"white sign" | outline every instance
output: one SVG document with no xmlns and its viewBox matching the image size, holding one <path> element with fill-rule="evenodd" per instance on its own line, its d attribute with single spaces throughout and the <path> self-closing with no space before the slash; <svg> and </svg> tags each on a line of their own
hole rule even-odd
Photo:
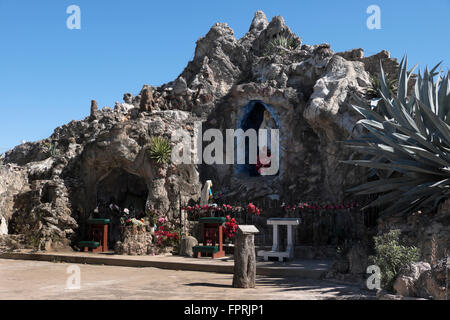
<svg viewBox="0 0 450 320">
<path fill-rule="evenodd" d="M 239 230 L 244 233 L 259 233 L 259 230 L 253 225 L 238 225 Z"/>
</svg>

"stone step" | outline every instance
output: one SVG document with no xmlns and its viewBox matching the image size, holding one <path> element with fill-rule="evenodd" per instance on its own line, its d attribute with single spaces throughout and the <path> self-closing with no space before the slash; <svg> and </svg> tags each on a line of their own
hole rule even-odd
<svg viewBox="0 0 450 320">
<path fill-rule="evenodd" d="M 335 259 L 337 253 L 336 246 L 318 246 L 298 245 L 294 245 L 294 257 L 297 259 L 320 259 L 318 260 L 325 259 L 323 260 L 331 259 L 329 260 Z M 268 245 L 264 246 L 255 246 L 256 251 L 263 250 L 267 251 L 271 251 L 272 247 Z"/>
<path fill-rule="evenodd" d="M 94 253 L 68 252 L 61 253 L 57 252 L 51 253 L 44 252 L 40 253 L 32 252 L 11 252 L 0 254 L 0 259 L 33 260 L 39 261 L 60 262 L 83 264 L 89 264 L 134 267 L 152 267 L 166 269 L 222 273 L 233 274 L 234 262 L 231 256 L 217 259 L 205 258 L 192 258 L 177 256 L 133 256 L 115 255 L 111 253 Z M 288 262 L 260 261 L 257 262 L 256 271 L 257 275 L 273 277 L 293 277 L 307 279 L 318 279 L 323 277 L 332 264 L 333 260 L 296 260 Z"/>
</svg>

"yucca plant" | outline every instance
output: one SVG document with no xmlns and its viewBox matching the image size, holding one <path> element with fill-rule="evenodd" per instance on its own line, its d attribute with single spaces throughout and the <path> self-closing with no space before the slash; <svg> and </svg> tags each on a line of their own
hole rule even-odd
<svg viewBox="0 0 450 320">
<path fill-rule="evenodd" d="M 383 213 L 404 212 L 419 210 L 430 211 L 435 209 L 440 200 L 450 196 L 450 88 L 449 71 L 443 78 L 436 70 L 440 63 L 430 71 L 426 68 L 422 77 L 419 71 L 416 81 L 414 94 L 410 96 L 407 91 L 409 81 L 414 68 L 407 72 L 407 57 L 401 60 L 398 76 L 398 87 L 397 94 L 391 96 L 383 69 L 380 62 L 380 94 L 383 107 L 376 111 L 377 103 L 372 102 L 364 104 L 364 100 L 355 97 L 360 105 L 351 105 L 365 118 L 358 122 L 366 128 L 368 133 L 356 140 L 345 141 L 346 145 L 365 155 L 364 159 L 343 161 L 345 163 L 372 168 L 372 173 L 377 172 L 378 179 L 347 190 L 358 195 L 379 194 L 378 198 L 363 209 L 375 206 L 383 207 Z"/>
<path fill-rule="evenodd" d="M 279 50 L 280 47 L 285 49 L 288 50 L 294 50 L 298 48 L 299 44 L 293 37 L 289 36 L 278 35 L 270 41 L 269 42 L 266 49 L 266 55 L 271 54 L 272 54 L 278 51 L 283 52 Z"/>
<path fill-rule="evenodd" d="M 149 152 L 150 158 L 154 160 L 156 163 L 161 164 L 167 163 L 169 159 L 171 156 L 171 149 L 170 142 L 166 138 L 160 137 L 153 137 L 149 148 Z"/>
<path fill-rule="evenodd" d="M 58 149 L 58 144 L 57 142 L 53 143 L 49 142 L 45 142 L 45 146 L 47 147 L 48 151 L 47 150 L 48 156 L 55 158 L 55 157 L 59 157 L 61 154 L 59 150 Z"/>
</svg>

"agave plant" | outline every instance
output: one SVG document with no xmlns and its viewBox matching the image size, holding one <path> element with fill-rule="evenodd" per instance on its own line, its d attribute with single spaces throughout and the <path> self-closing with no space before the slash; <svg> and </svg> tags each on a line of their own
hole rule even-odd
<svg viewBox="0 0 450 320">
<path fill-rule="evenodd" d="M 372 75 L 371 80 L 371 87 L 369 87 L 367 91 L 367 95 L 372 99 L 381 98 L 381 96 L 379 93 L 381 89 L 380 79 Z M 397 79 L 391 79 L 387 81 L 387 83 L 390 94 L 396 94 L 397 92 Z M 386 74 L 386 78 L 389 79 L 389 74 Z"/>
<path fill-rule="evenodd" d="M 170 143 L 166 138 L 160 137 L 154 137 L 149 148 L 149 152 L 150 158 L 154 160 L 156 163 L 160 164 L 167 163 L 171 155 L 171 148 Z"/>
<path fill-rule="evenodd" d="M 425 69 L 423 76 L 419 73 L 416 80 L 414 94 L 408 95 L 408 83 L 414 69 L 407 71 L 407 58 L 403 58 L 400 64 L 398 75 L 398 89 L 396 95 L 391 95 L 383 69 L 380 62 L 380 87 L 379 92 L 383 106 L 376 111 L 377 103 L 364 104 L 364 100 L 355 97 L 360 105 L 351 105 L 365 118 L 358 122 L 367 129 L 367 134 L 356 140 L 345 141 L 346 145 L 365 155 L 364 159 L 343 161 L 345 163 L 372 168 L 372 173 L 382 171 L 377 180 L 368 182 L 349 190 L 359 195 L 379 194 L 378 198 L 363 209 L 379 205 L 384 209 L 382 213 L 405 212 L 416 210 L 430 211 L 435 209 L 440 200 L 450 196 L 450 85 L 449 72 L 442 77 L 440 72 L 436 72 L 440 63 L 431 70 Z"/>
</svg>

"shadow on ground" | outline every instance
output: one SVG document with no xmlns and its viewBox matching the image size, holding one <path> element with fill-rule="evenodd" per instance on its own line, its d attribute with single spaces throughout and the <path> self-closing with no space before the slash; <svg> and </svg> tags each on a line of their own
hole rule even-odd
<svg viewBox="0 0 450 320">
<path fill-rule="evenodd" d="M 342 298 L 359 299 L 375 299 L 375 293 L 369 291 L 361 288 L 357 285 L 343 284 L 336 283 L 324 280 L 288 278 L 280 278 L 258 277 L 256 281 L 256 287 L 277 287 L 281 291 L 289 292 L 290 291 L 316 291 L 322 294 L 332 294 L 336 296 L 336 299 Z"/>
<path fill-rule="evenodd" d="M 191 286 L 196 287 L 196 286 L 200 287 L 204 286 L 205 287 L 209 287 L 226 288 L 232 288 L 232 287 L 231 283 L 230 285 L 215 283 L 211 283 L 202 282 L 198 283 L 189 283 L 184 285 L 189 286 Z"/>
</svg>

